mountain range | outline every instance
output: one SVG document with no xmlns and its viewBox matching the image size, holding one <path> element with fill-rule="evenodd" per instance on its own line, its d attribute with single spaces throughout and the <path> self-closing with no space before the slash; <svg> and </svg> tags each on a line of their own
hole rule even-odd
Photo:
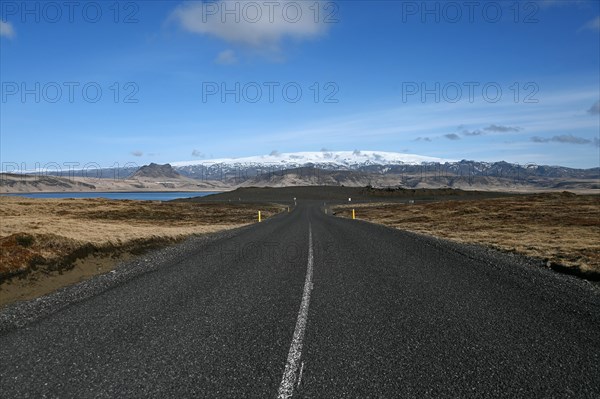
<svg viewBox="0 0 600 399">
<path fill-rule="evenodd" d="M 456 179 L 495 178 L 516 181 L 536 183 L 535 179 L 577 179 L 597 181 L 600 177 L 600 168 L 584 169 L 577 169 L 565 167 L 530 164 L 521 165 L 502 161 L 498 162 L 486 162 L 467 160 L 460 161 L 409 154 L 375 151 L 344 151 L 336 152 L 320 151 L 322 152 L 274 153 L 269 155 L 241 158 L 205 160 L 172 163 L 173 168 L 183 175 L 194 179 L 227 181 L 242 184 L 250 182 L 259 183 L 285 174 L 314 180 L 317 175 L 326 180 L 331 181 L 332 172 L 354 172 L 354 174 L 336 174 L 351 180 L 373 180 L 376 185 L 388 185 L 399 180 L 430 179 Z"/>
<path fill-rule="evenodd" d="M 241 158 L 228 158 L 179 162 L 162 165 L 154 164 L 122 169 L 104 169 L 92 171 L 70 171 L 69 177 L 85 182 L 87 176 L 104 177 L 101 181 L 111 180 L 116 184 L 149 189 L 156 187 L 167 189 L 218 189 L 225 190 L 237 187 L 264 186 L 280 187 L 289 186 L 314 185 L 432 188 L 451 188 L 493 190 L 600 190 L 600 168 L 580 169 L 556 166 L 529 164 L 521 165 L 502 161 L 496 162 L 487 162 L 468 160 L 454 160 L 393 152 L 373 151 L 321 151 L 319 152 L 273 153 L 266 155 Z M 4 176 L 4 182 L 0 182 L 4 189 L 10 191 L 16 188 L 15 177 Z M 23 185 L 19 179 L 19 191 L 27 190 L 28 184 Z M 98 189 L 107 185 L 94 182 Z M 46 173 L 59 177 L 65 177 L 59 173 Z M 86 186 L 78 185 L 82 190 Z"/>
</svg>

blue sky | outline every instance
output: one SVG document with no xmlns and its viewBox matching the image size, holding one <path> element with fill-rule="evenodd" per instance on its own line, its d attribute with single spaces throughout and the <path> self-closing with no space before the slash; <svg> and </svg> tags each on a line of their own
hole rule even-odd
<svg viewBox="0 0 600 399">
<path fill-rule="evenodd" d="M 600 1 L 526 1 L 435 2 L 385 1 L 163 2 L 159 1 L 81 2 L 71 8 L 62 2 L 2 2 L 2 20 L 0 33 L 1 115 L 0 153 L 4 171 L 18 163 L 29 169 L 52 162 L 95 163 L 103 166 L 247 156 L 280 152 L 359 149 L 404 152 L 453 159 L 497 160 L 578 167 L 599 167 L 600 102 Z"/>
</svg>

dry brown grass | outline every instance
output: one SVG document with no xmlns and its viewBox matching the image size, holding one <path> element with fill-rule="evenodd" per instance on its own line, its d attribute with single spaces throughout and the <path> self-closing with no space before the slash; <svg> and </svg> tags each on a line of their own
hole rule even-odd
<svg viewBox="0 0 600 399">
<path fill-rule="evenodd" d="M 181 203 L 139 201 L 118 201 L 103 199 L 29 199 L 17 197 L 0 197 L 0 284 L 10 276 L 21 275 L 41 267 L 46 271 L 69 269 L 76 260 L 89 255 L 102 253 L 106 254 L 138 252 L 143 249 L 171 243 L 195 234 L 209 233 L 237 227 L 256 222 L 258 209 L 266 219 L 282 209 L 275 205 L 258 207 L 249 205 Z"/>
<path fill-rule="evenodd" d="M 350 217 L 352 208 L 356 209 L 357 218 L 383 224 L 401 229 L 466 243 L 477 243 L 542 259 L 548 262 L 577 269 L 584 274 L 600 275 L 600 195 L 574 195 L 569 193 L 557 194 L 530 195 L 515 197 L 467 201 L 449 201 L 424 204 L 367 204 L 337 207 L 333 210 L 340 216 Z"/>
</svg>

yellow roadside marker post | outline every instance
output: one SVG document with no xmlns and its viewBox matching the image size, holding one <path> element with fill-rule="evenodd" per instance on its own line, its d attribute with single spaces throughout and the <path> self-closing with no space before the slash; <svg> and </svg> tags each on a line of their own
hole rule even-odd
<svg viewBox="0 0 600 399">
<path fill-rule="evenodd" d="M 352 209 L 352 218 L 354 221 L 355 217 L 355 209 Z"/>
<path fill-rule="evenodd" d="M 258 221 L 260 224 L 261 220 L 261 211 L 258 211 Z"/>
</svg>

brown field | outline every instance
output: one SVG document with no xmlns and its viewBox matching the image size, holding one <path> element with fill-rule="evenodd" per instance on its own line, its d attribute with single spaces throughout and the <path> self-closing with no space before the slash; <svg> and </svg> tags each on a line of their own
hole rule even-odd
<svg viewBox="0 0 600 399">
<path fill-rule="evenodd" d="M 118 201 L 102 199 L 32 199 L 2 196 L 0 200 L 0 306 L 18 299 L 30 298 L 44 294 L 62 286 L 76 282 L 93 275 L 109 271 L 120 261 L 150 249 L 178 242 L 192 235 L 210 233 L 243 226 L 257 221 L 257 211 L 261 210 L 263 219 L 281 211 L 282 207 L 276 205 L 179 203 L 146 201 Z"/>
<path fill-rule="evenodd" d="M 515 197 L 462 201 L 448 201 L 423 204 L 387 204 L 379 203 L 337 206 L 333 210 L 338 216 L 351 217 L 351 208 L 355 209 L 357 218 L 405 230 L 429 235 L 464 243 L 476 243 L 541 259 L 554 269 L 569 272 L 596 280 L 600 277 L 600 195 L 575 195 L 570 193 L 527 195 Z"/>
</svg>

